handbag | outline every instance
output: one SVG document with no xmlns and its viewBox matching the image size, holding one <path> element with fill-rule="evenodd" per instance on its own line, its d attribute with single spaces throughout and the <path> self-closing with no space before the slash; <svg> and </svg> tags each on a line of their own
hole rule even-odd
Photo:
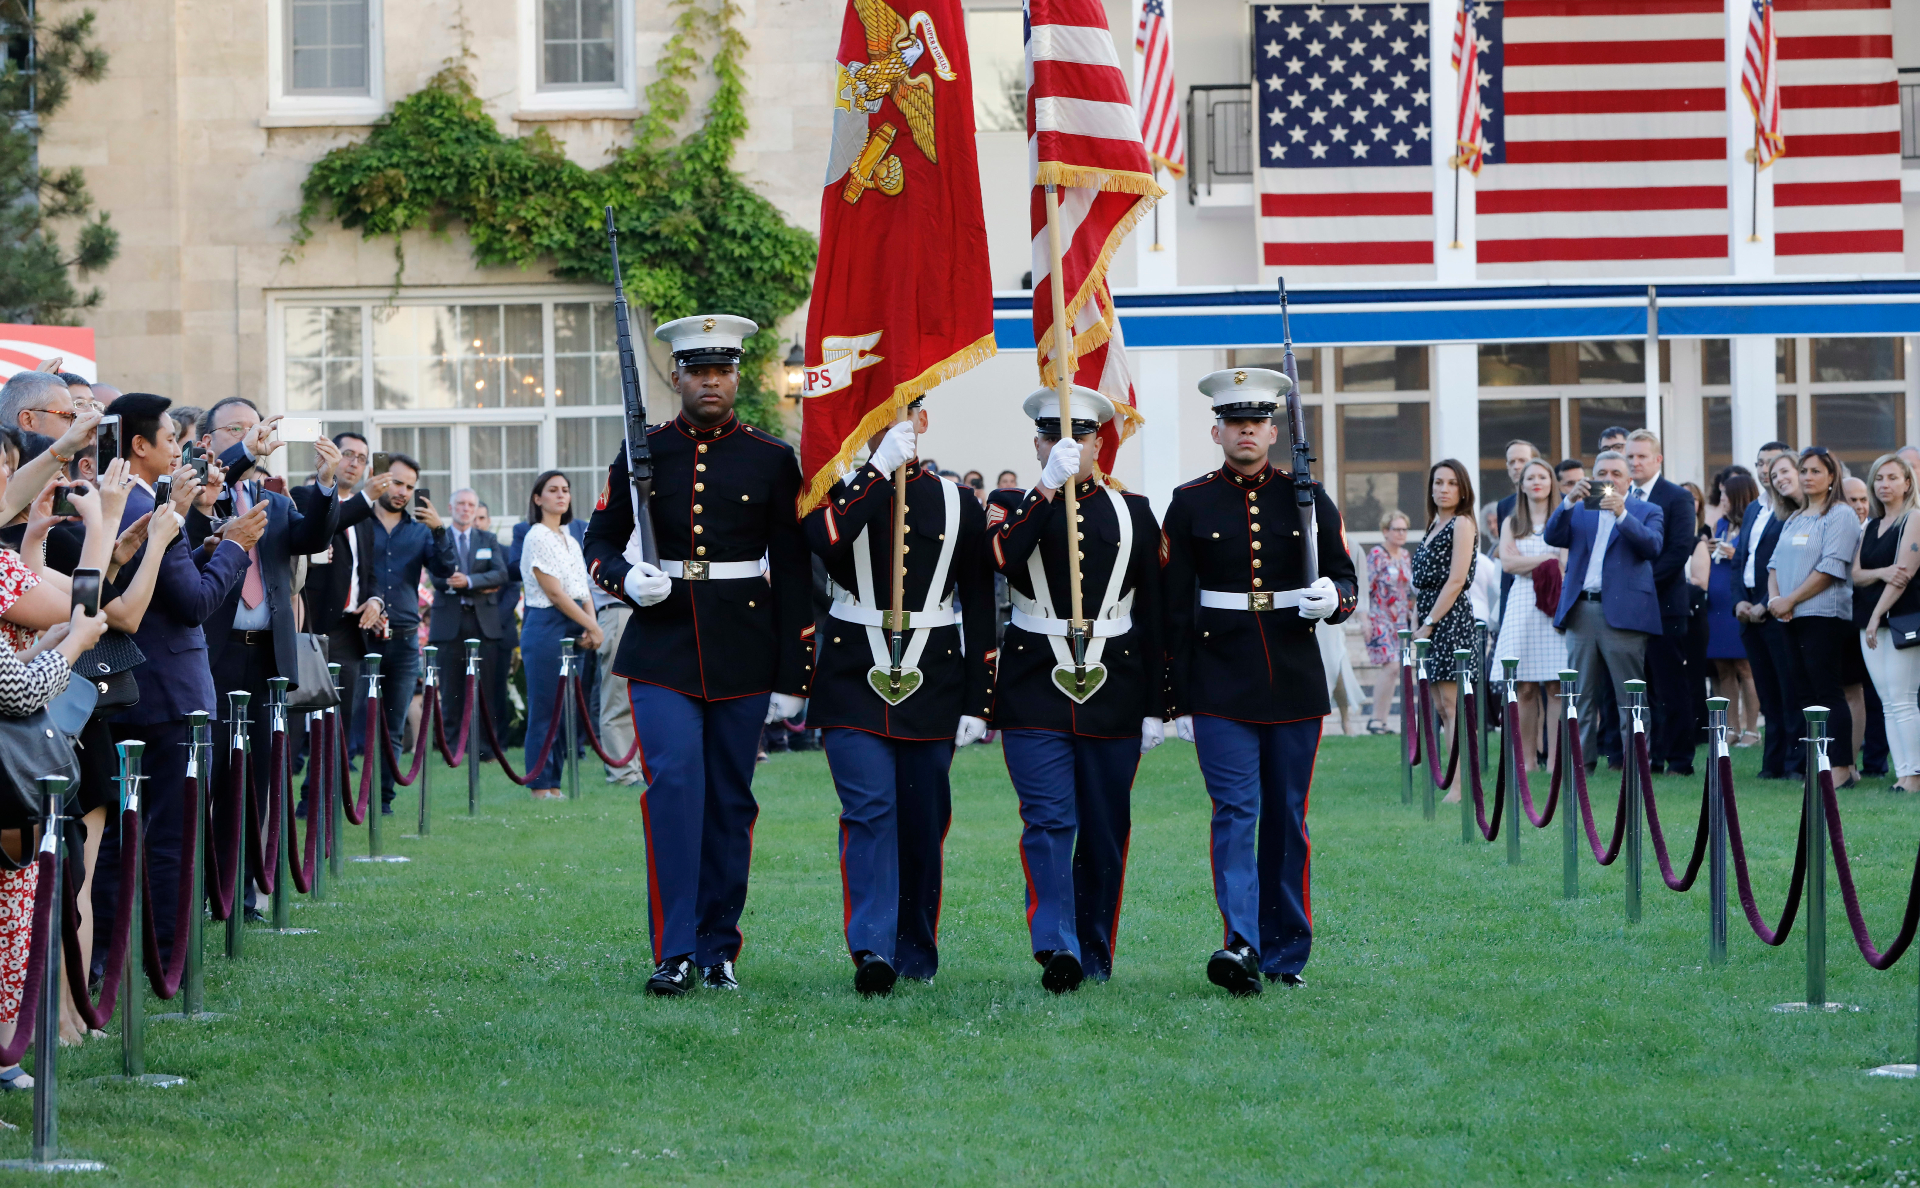
<svg viewBox="0 0 1920 1188">
<path fill-rule="evenodd" d="M 23 717 L 0 717 L 0 829 L 17 829 L 44 819 L 45 809 L 37 780 L 46 775 L 67 778 L 69 790 L 79 781 L 79 767 L 69 737 L 58 728 L 48 710 L 43 708 Z"/>
<path fill-rule="evenodd" d="M 1903 650 L 1920 646 L 1920 610 L 1899 615 L 1889 615 L 1882 621 L 1891 633 L 1894 648 Z"/>
<path fill-rule="evenodd" d="M 1562 591 L 1562 571 L 1558 558 L 1550 557 L 1531 571 L 1535 605 L 1538 610 L 1550 618 L 1557 614 Z"/>
<path fill-rule="evenodd" d="M 94 647 L 80 657 L 73 666 L 73 674 L 94 686 L 97 696 L 91 715 L 96 718 L 111 716 L 137 704 L 139 700 L 139 689 L 133 670 L 148 660 L 130 635 L 110 629 Z"/>
<path fill-rule="evenodd" d="M 286 703 L 290 711 L 311 712 L 330 708 L 339 704 L 339 697 L 328 671 L 328 638 L 325 634 L 296 633 L 295 644 L 296 677 L 294 688 L 289 691 Z"/>
</svg>

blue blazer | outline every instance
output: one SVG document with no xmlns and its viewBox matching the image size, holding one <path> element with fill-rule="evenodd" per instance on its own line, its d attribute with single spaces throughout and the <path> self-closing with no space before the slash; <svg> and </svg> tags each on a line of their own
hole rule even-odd
<svg viewBox="0 0 1920 1188">
<path fill-rule="evenodd" d="M 149 661 L 134 670 L 141 700 L 114 719 L 117 724 L 139 726 L 182 721 L 188 712 L 201 709 L 219 717 L 202 623 L 206 622 L 230 593 L 238 589 L 248 566 L 248 554 L 236 544 L 224 542 L 210 555 L 177 537 L 165 554 L 148 610 L 133 638 Z M 137 484 L 131 489 L 123 515 L 121 529 L 154 509 L 153 494 Z M 144 556 L 145 546 L 127 565 L 136 568 Z"/>
<path fill-rule="evenodd" d="M 1662 617 L 1651 563 L 1661 552 L 1664 517 L 1660 508 L 1645 501 L 1629 498 L 1623 516 L 1614 523 L 1602 563 L 1601 605 L 1609 627 L 1655 635 L 1662 634 Z M 1559 603 L 1553 622 L 1555 627 L 1564 630 L 1567 616 L 1580 594 L 1602 513 L 1562 501 L 1549 518 L 1542 537 L 1549 546 L 1570 550 Z"/>
<path fill-rule="evenodd" d="M 338 508 L 337 497 L 310 485 L 294 489 L 299 500 L 264 490 L 255 482 L 248 493 L 252 500 L 266 499 L 269 508 L 267 527 L 258 543 L 267 603 L 270 608 L 276 673 L 297 684 L 296 633 L 293 611 L 292 562 L 296 556 L 325 551 L 334 532 Z M 217 663 L 227 644 L 245 580 L 243 576 L 205 621 L 209 664 Z M 188 538 L 197 547 L 211 533 L 212 523 L 196 509 L 188 515 Z"/>
<path fill-rule="evenodd" d="M 1778 515 L 1771 516 L 1758 541 L 1754 539 L 1753 528 L 1764 506 L 1756 500 L 1745 509 L 1739 542 L 1731 562 L 1733 569 L 1733 588 L 1736 601 L 1744 601 L 1764 606 L 1767 601 L 1767 579 L 1768 565 L 1785 521 Z M 1754 556 L 1756 586 L 1749 588 L 1744 583 L 1745 568 L 1750 551 Z"/>
</svg>

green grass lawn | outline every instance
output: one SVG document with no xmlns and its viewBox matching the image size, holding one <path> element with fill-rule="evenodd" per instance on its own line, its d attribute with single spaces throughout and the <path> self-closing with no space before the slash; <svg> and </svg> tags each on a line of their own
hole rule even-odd
<svg viewBox="0 0 1920 1188">
<path fill-rule="evenodd" d="M 649 1001 L 638 802 L 592 775 L 579 802 L 532 804 L 495 777 L 477 819 L 466 818 L 464 779 L 443 774 L 431 838 L 389 842 L 410 865 L 351 864 L 327 903 L 299 904 L 293 918 L 314 936 L 249 935 L 246 959 L 230 967 L 209 934 L 208 1008 L 228 1015 L 211 1025 L 150 1024 L 148 1068 L 191 1078 L 172 1091 L 86 1084 L 119 1068 L 118 1038 L 100 1038 L 62 1057 L 61 1131 L 68 1153 L 107 1160 L 114 1180 L 144 1184 L 1005 1183 L 1755 1183 L 1909 1183 L 1920 1177 L 1920 1084 L 1865 1077 L 1867 1067 L 1914 1057 L 1916 962 L 1875 974 L 1859 960 L 1832 892 L 1829 995 L 1859 1012 L 1791 1017 L 1768 1008 L 1804 996 L 1801 930 L 1778 952 L 1758 944 L 1733 904 L 1729 965 L 1706 967 L 1706 894 L 1666 892 L 1649 853 L 1644 923 L 1624 924 L 1620 873 L 1583 862 L 1581 899 L 1560 900 L 1559 826 L 1527 833 L 1523 866 L 1506 866 L 1503 844 L 1462 846 L 1456 809 L 1429 823 L 1401 803 L 1393 740 L 1333 738 L 1322 746 L 1312 809 L 1317 943 L 1305 990 L 1230 1001 L 1203 978 L 1219 934 L 1205 846 L 1208 805 L 1190 747 L 1171 742 L 1145 761 L 1135 790 L 1132 859 L 1115 978 L 1062 999 L 1043 993 L 1025 945 L 1016 807 L 997 746 L 969 748 L 957 761 L 939 982 L 861 1001 L 842 947 L 832 788 L 819 755 L 779 756 L 764 766 L 741 993 Z M 1874 781 L 1841 797 L 1873 927 L 1891 935 L 1911 871 L 1920 806 Z M 1747 779 L 1740 801 L 1764 912 L 1778 912 L 1793 846 L 1799 787 Z M 1662 779 L 1662 807 L 1679 848 L 1692 838 L 1698 782 Z M 26 1155 L 29 1095 L 0 1098 L 0 1158 Z"/>
</svg>

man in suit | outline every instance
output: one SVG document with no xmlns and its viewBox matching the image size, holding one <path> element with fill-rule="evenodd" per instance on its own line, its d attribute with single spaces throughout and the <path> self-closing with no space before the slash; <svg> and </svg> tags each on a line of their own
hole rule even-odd
<svg viewBox="0 0 1920 1188">
<path fill-rule="evenodd" d="M 116 740 L 138 739 L 145 742 L 145 824 L 154 928 L 163 957 L 170 951 L 181 856 L 188 712 L 200 710 L 219 718 L 203 626 L 245 578 L 251 553 L 268 524 L 268 512 L 262 505 L 224 525 L 213 548 L 194 548 L 181 539 L 169 543 L 147 612 L 133 638 L 148 661 L 134 670 L 140 700 L 110 723 Z M 179 466 L 180 448 L 164 396 L 131 392 L 116 399 L 108 411 L 119 416 L 123 450 L 136 480 L 123 512 L 121 530 L 155 509 L 155 481 L 170 474 L 172 510 L 182 513 L 199 493 L 193 470 Z M 118 895 L 119 838 L 116 830 L 104 836 L 95 874 L 95 919 L 113 919 Z M 126 564 L 137 567 L 140 554 Z"/>
<path fill-rule="evenodd" d="M 452 575 L 433 578 L 435 598 L 429 626 L 429 642 L 438 647 L 442 679 L 443 715 L 451 742 L 465 711 L 465 639 L 482 639 L 479 676 L 490 692 L 497 649 L 489 646 L 502 638 L 502 612 L 498 599 L 507 579 L 507 560 L 493 533 L 478 528 L 474 523 L 479 509 L 477 494 L 469 487 L 453 492 L 450 505 L 456 566 Z M 484 726 L 476 724 L 475 740 L 483 759 L 492 757 Z"/>
<path fill-rule="evenodd" d="M 272 438 L 279 416 L 263 419 L 254 403 L 242 397 L 229 397 L 212 406 L 200 423 L 203 445 L 219 462 L 209 468 L 209 483 L 200 491 L 187 521 L 188 538 L 197 547 L 210 537 L 217 522 L 264 508 L 267 521 L 242 579 L 205 621 L 207 649 L 216 695 L 224 707 L 231 692 L 248 692 L 253 755 L 251 789 L 264 821 L 271 787 L 269 680 L 279 675 L 298 688 L 292 568 L 294 558 L 324 549 L 333 534 L 338 507 L 333 479 L 340 452 L 330 440 L 314 443 L 319 460 L 316 483 L 296 489 L 298 499 L 266 489 L 263 461 L 285 443 Z"/>
<path fill-rule="evenodd" d="M 1662 511 L 1664 522 L 1661 551 L 1651 564 L 1661 611 L 1662 629 L 1648 644 L 1646 663 L 1649 699 L 1653 709 L 1651 747 L 1652 771 L 1667 769 L 1678 775 L 1692 775 L 1698 728 L 1696 703 L 1703 678 L 1686 660 L 1685 645 L 1691 617 L 1690 588 L 1685 575 L 1696 541 L 1695 503 L 1689 492 L 1662 476 L 1663 459 L 1660 439 L 1652 430 L 1641 428 L 1629 433 L 1625 451 L 1632 487 L 1629 495 L 1651 503 Z"/>
<path fill-rule="evenodd" d="M 1596 460 L 1594 478 L 1579 482 L 1551 514 L 1542 536 L 1549 546 L 1570 550 L 1554 625 L 1565 633 L 1570 667 L 1582 673 L 1581 743 L 1590 768 L 1598 758 L 1600 706 L 1593 676 L 1603 661 L 1611 683 L 1623 738 L 1631 731 L 1624 685 L 1627 680 L 1643 679 L 1647 641 L 1663 629 L 1652 567 L 1663 542 L 1664 513 L 1658 506 L 1630 497 L 1627 459 L 1618 451 L 1603 451 Z M 1598 511 L 1584 506 L 1589 489 L 1604 493 Z"/>
<path fill-rule="evenodd" d="M 1798 741 L 1804 734 L 1804 724 L 1797 701 L 1787 690 L 1790 648 L 1784 626 L 1768 613 L 1767 567 L 1786 518 L 1774 510 L 1775 493 L 1767 476 L 1775 460 L 1792 452 L 1785 442 L 1772 441 L 1760 447 L 1754 467 L 1761 494 L 1745 511 L 1739 540 L 1733 559 L 1734 611 L 1766 724 L 1759 778 L 1801 778 L 1804 772 L 1804 753 Z"/>
<path fill-rule="evenodd" d="M 486 703 L 493 717 L 494 730 L 503 745 L 515 745 L 509 737 L 511 712 L 507 688 L 507 680 L 518 644 L 519 630 L 517 611 L 521 601 L 521 587 L 518 577 L 517 557 L 509 548 L 507 577 L 496 598 L 501 624 L 501 636 L 496 640 L 483 640 L 482 652 L 491 656 L 492 674 L 486 685 Z M 478 505 L 474 527 L 494 534 L 497 540 L 489 506 L 483 502 Z"/>
<path fill-rule="evenodd" d="M 327 636 L 329 660 L 341 666 L 340 685 L 343 690 L 354 690 L 367 646 L 361 629 L 378 622 L 378 602 L 368 605 L 372 579 L 370 554 L 360 548 L 355 526 L 371 514 L 370 498 L 379 498 L 390 480 L 383 475 L 363 485 L 371 455 L 365 438 L 350 432 L 336 435 L 331 441 L 339 453 L 334 475 L 338 506 L 334 532 L 325 549 L 309 554 L 306 580 L 301 590 L 305 631 Z M 294 491 L 296 500 L 307 487 Z"/>
</svg>

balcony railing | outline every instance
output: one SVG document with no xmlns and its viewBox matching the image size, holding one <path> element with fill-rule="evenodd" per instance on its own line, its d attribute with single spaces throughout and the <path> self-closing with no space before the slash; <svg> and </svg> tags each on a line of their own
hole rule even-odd
<svg viewBox="0 0 1920 1188">
<path fill-rule="evenodd" d="M 1901 117 L 1901 149 L 1903 161 L 1920 160 L 1920 81 L 1905 81 L 1910 76 L 1920 76 L 1920 68 L 1902 68 L 1900 72 L 1902 79 L 1899 90 Z"/>
<path fill-rule="evenodd" d="M 1189 202 L 1204 204 L 1216 195 L 1216 187 L 1224 183 L 1238 193 L 1249 193 L 1253 177 L 1253 100 L 1251 84 L 1220 84 L 1190 86 L 1186 115 Z"/>
</svg>

